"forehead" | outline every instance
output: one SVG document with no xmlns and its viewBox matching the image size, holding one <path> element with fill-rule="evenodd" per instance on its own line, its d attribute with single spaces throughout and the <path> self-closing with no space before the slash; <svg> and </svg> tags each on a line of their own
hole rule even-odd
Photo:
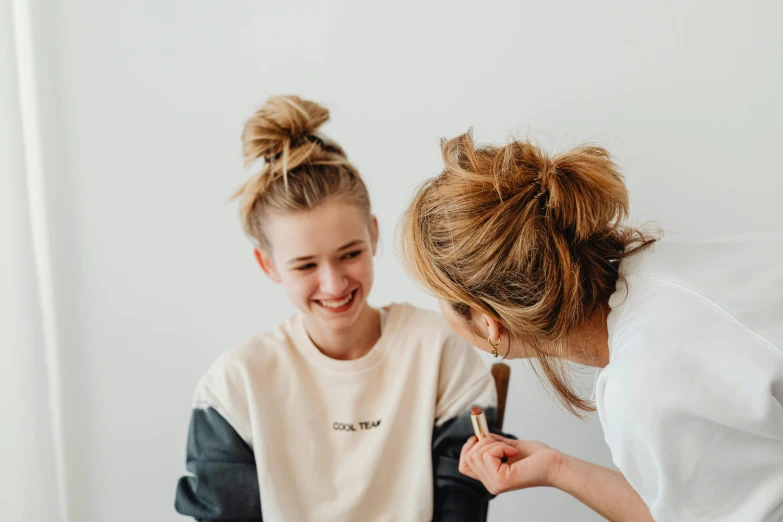
<svg viewBox="0 0 783 522">
<path fill-rule="evenodd" d="M 265 230 L 275 256 L 287 259 L 304 256 L 313 256 L 333 252 L 349 242 L 357 240 L 369 240 L 368 224 L 365 214 L 354 205 L 337 202 L 330 202 L 318 206 L 312 211 L 269 216 L 265 224 Z"/>
</svg>

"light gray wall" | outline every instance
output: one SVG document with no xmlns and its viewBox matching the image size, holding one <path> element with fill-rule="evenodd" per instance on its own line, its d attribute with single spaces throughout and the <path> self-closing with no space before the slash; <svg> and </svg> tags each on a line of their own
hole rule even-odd
<svg viewBox="0 0 783 522">
<path fill-rule="evenodd" d="M 298 93 L 329 105 L 334 119 L 325 130 L 342 144 L 369 182 L 385 245 L 377 261 L 378 275 L 371 301 L 377 305 L 394 300 L 434 307 L 434 301 L 415 288 L 397 264 L 393 251 L 394 224 L 417 183 L 440 169 L 438 139 L 474 127 L 480 139 L 503 140 L 513 131 L 557 150 L 589 139 L 610 148 L 626 172 L 636 220 L 655 219 L 673 236 L 688 238 L 779 228 L 781 178 L 783 37 L 778 24 L 783 10 L 778 2 L 470 1 L 361 2 L 357 1 L 145 1 L 52 0 L 45 16 L 51 16 L 48 114 L 56 131 L 48 139 L 51 213 L 65 389 L 64 393 L 72 520 L 78 522 L 180 521 L 172 508 L 175 480 L 184 470 L 184 449 L 191 394 L 199 377 L 218 354 L 256 332 L 272 327 L 293 312 L 282 291 L 266 281 L 256 267 L 227 197 L 243 179 L 239 136 L 244 119 L 270 94 Z M 611 463 L 596 416 L 583 423 L 560 412 L 522 362 L 514 364 L 506 427 L 522 437 L 538 439 L 597 463 Z M 491 521 L 600 520 L 598 516 L 557 491 L 543 489 L 508 494 L 493 502 Z"/>
</svg>

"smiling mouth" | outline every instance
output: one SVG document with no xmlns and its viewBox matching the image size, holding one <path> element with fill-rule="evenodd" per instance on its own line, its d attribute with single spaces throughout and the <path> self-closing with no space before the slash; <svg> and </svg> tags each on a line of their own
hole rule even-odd
<svg viewBox="0 0 783 522">
<path fill-rule="evenodd" d="M 317 303 L 328 310 L 337 312 L 339 311 L 343 311 L 350 307 L 354 300 L 357 292 L 357 290 L 354 290 L 344 297 L 339 299 L 315 300 Z"/>
</svg>

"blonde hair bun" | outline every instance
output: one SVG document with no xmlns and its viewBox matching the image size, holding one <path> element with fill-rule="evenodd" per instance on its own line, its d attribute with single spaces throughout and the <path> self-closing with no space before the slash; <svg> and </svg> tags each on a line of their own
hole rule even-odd
<svg viewBox="0 0 783 522">
<path fill-rule="evenodd" d="M 367 189 L 359 173 L 349 161 L 342 148 L 335 142 L 316 132 L 329 118 L 329 111 L 317 103 L 294 95 L 272 96 L 247 120 L 242 133 L 244 162 L 248 167 L 260 158 L 265 160 L 258 170 L 236 190 L 233 197 L 239 199 L 239 215 L 246 233 L 265 249 L 270 248 L 263 225 L 271 213 L 284 214 L 311 210 L 330 198 L 341 198 L 355 204 L 370 219 L 370 201 Z"/>
<path fill-rule="evenodd" d="M 315 143 L 309 139 L 329 118 L 329 111 L 317 103 L 292 95 L 270 97 L 247 121 L 242 134 L 244 160 L 248 165 L 261 158 L 271 159 L 277 156 L 282 156 L 286 150 L 294 149 L 303 145 L 311 146 Z"/>
</svg>

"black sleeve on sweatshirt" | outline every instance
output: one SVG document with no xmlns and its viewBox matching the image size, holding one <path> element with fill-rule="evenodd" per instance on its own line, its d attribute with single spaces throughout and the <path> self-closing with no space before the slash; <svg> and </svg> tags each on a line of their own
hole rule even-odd
<svg viewBox="0 0 783 522">
<path fill-rule="evenodd" d="M 436 427 L 433 434 L 434 510 L 433 522 L 484 522 L 486 518 L 488 503 L 493 497 L 480 482 L 460 473 L 458 469 L 461 449 L 469 437 L 474 434 L 470 417 L 470 411 L 466 412 Z M 496 418 L 496 408 L 488 408 L 484 410 L 489 427 L 494 425 Z M 509 438 L 514 437 L 490 428 L 491 431 Z"/>
<path fill-rule="evenodd" d="M 181 514 L 192 517 L 201 522 L 262 522 L 259 488 L 254 455 L 250 446 L 242 439 L 225 419 L 213 408 L 193 410 L 188 436 L 186 469 L 192 474 L 179 479 L 176 490 L 175 509 Z"/>
</svg>

